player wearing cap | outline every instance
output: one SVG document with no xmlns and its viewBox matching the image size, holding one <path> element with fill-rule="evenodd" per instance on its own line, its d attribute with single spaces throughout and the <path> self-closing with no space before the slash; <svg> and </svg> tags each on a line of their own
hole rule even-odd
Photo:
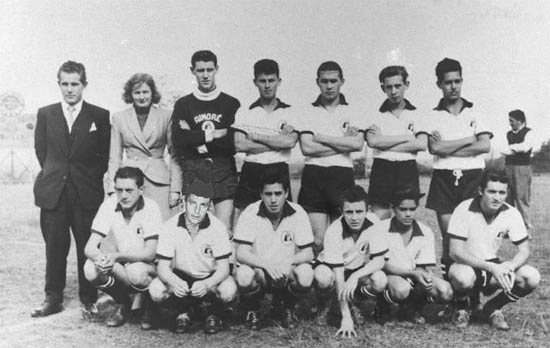
<svg viewBox="0 0 550 348">
<path fill-rule="evenodd" d="M 419 324 L 425 323 L 425 319 L 421 315 L 421 310 L 427 302 L 449 303 L 453 295 L 451 285 L 446 281 L 435 276 L 433 271 L 436 264 L 434 238 L 433 231 L 429 227 L 414 219 L 419 205 L 419 200 L 423 195 L 415 187 L 403 186 L 396 189 L 390 198 L 390 202 L 394 217 L 382 221 L 374 227 L 385 234 L 389 249 L 388 258 L 385 264 L 384 270 L 388 278 L 388 285 L 383 297 L 379 298 L 377 311 L 380 315 L 379 320 L 382 324 L 388 317 L 391 303 L 399 303 L 404 305 L 401 312 L 408 316 L 404 318 Z"/>
<path fill-rule="evenodd" d="M 488 169 L 482 176 L 477 197 L 464 201 L 455 209 L 450 220 L 448 233 L 450 238 L 450 255 L 454 261 L 449 270 L 449 278 L 455 293 L 455 323 L 460 327 L 467 327 L 469 319 L 468 302 L 470 293 L 482 291 L 486 295 L 498 293 L 482 307 L 482 316 L 498 329 L 509 331 L 510 327 L 505 320 L 501 310 L 504 305 L 516 301 L 532 292 L 540 282 L 540 275 L 537 269 L 527 264 L 529 253 L 529 237 L 519 211 L 505 202 L 508 187 L 506 173 Z M 517 252 L 508 260 L 498 259 L 497 254 L 504 238 L 509 239 L 517 248 Z"/>
<path fill-rule="evenodd" d="M 353 186 L 342 194 L 342 217 L 332 223 L 326 231 L 324 242 L 324 250 L 318 257 L 314 273 L 317 286 L 319 290 L 320 302 L 326 303 L 326 307 L 319 311 L 320 322 L 326 322 L 325 316 L 330 308 L 330 297 L 335 286 L 342 317 L 340 327 L 336 333 L 346 337 L 356 336 L 350 305 L 355 300 L 369 298 L 375 299 L 385 289 L 387 281 L 386 275 L 382 271 L 388 249 L 384 234 L 372 226 L 379 221 L 376 215 L 368 211 L 367 195 L 361 186 Z M 361 315 L 358 309 L 354 308 L 356 320 L 360 319 Z"/>
<path fill-rule="evenodd" d="M 270 168 L 265 171 L 261 179 L 261 200 L 251 204 L 243 211 L 237 224 L 233 241 L 237 244 L 236 253 L 236 260 L 240 263 L 235 273 L 235 277 L 241 293 L 241 300 L 247 311 L 247 325 L 254 330 L 258 330 L 260 323 L 258 314 L 261 299 L 266 291 L 273 291 L 273 310 L 279 309 L 282 305 L 284 311 L 282 321 L 283 327 L 293 327 L 296 320 L 293 310 L 298 296 L 307 293 L 313 281 L 313 272 L 310 263 L 313 259 L 313 235 L 307 213 L 298 205 L 287 200 L 289 187 L 284 174 L 275 168 Z"/>
<path fill-rule="evenodd" d="M 339 210 L 340 206 L 339 197 L 341 193 L 354 185 L 353 161 L 351 157 L 352 152 L 362 150 L 364 145 L 363 134 L 359 132 L 356 127 L 363 122 L 357 109 L 350 107 L 340 90 L 345 81 L 342 69 L 338 63 L 332 61 L 328 61 L 321 64 L 318 69 L 316 82 L 320 90 L 320 94 L 316 101 L 297 119 L 295 128 L 300 132 L 300 146 L 305 158 L 305 165 L 302 175 L 298 202 L 308 213 L 311 222 L 314 235 L 314 251 L 316 255 L 322 250 L 325 231 L 330 222 L 337 218 L 340 214 Z"/>
<path fill-rule="evenodd" d="M 254 64 L 254 84 L 258 89 L 260 96 L 258 100 L 251 104 L 248 110 L 239 112 L 236 117 L 234 127 L 236 131 L 234 136 L 236 151 L 246 153 L 240 176 L 235 199 L 235 212 L 234 221 L 237 221 L 241 211 L 245 209 L 248 205 L 259 200 L 261 188 L 260 180 L 264 171 L 270 168 L 275 168 L 280 171 L 285 181 L 289 184 L 289 162 L 292 148 L 296 145 L 298 137 L 290 124 L 291 120 L 289 112 L 290 105 L 283 102 L 277 97 L 277 91 L 281 81 L 278 64 L 272 59 L 261 59 Z M 289 190 L 289 201 L 291 199 Z"/>
<path fill-rule="evenodd" d="M 116 327 L 125 323 L 129 304 L 129 292 L 145 292 L 156 273 L 154 262 L 159 231 L 162 225 L 162 219 L 160 210 L 154 201 L 143 196 L 144 175 L 140 169 L 132 167 L 123 167 L 117 170 L 114 180 L 116 196 L 112 196 L 102 203 L 92 224 L 92 233 L 85 247 L 85 252 L 87 260 L 84 266 L 84 272 L 87 279 L 95 286 L 110 295 L 116 303 L 116 307 L 106 322 L 107 326 Z M 106 250 L 100 249 L 101 242 L 111 233 L 113 237 L 115 250 Z M 146 313 L 142 319 L 142 328 L 147 329 L 151 327 L 150 318 L 150 301 L 147 301 Z"/>
<path fill-rule="evenodd" d="M 456 206 L 466 199 L 472 198 L 476 193 L 481 175 L 485 164 L 483 154 L 490 151 L 490 140 L 493 135 L 486 125 L 485 119 L 486 115 L 475 110 L 472 103 L 461 97 L 461 89 L 463 81 L 461 64 L 456 60 L 445 58 L 436 65 L 437 86 L 441 89 L 443 97 L 426 120 L 430 133 L 428 144 L 429 150 L 434 156 L 433 173 L 426 204 L 427 208 L 435 210 L 442 235 L 443 245 L 441 263 L 445 274 L 448 269 L 446 265 L 450 263 L 449 254 L 449 239 L 447 235 L 449 220 Z"/>
<path fill-rule="evenodd" d="M 390 196 L 398 185 L 409 185 L 419 190 L 419 176 L 416 161 L 416 153 L 427 149 L 427 132 L 423 127 L 415 106 L 410 103 L 405 97 L 405 93 L 409 86 L 407 70 L 402 66 L 387 66 L 380 72 L 379 77 L 382 91 L 388 96 L 379 109 L 379 113 L 373 120 L 373 124 L 368 127 L 365 132 L 365 139 L 369 147 L 373 148 L 373 162 L 369 178 L 369 189 L 368 194 L 371 208 L 382 220 L 391 217 L 390 204 Z"/>
<path fill-rule="evenodd" d="M 219 332 L 222 328 L 221 315 L 226 307 L 235 299 L 237 292 L 237 287 L 229 272 L 229 264 L 228 259 L 231 254 L 231 249 L 226 226 L 218 219 L 207 212 L 213 195 L 212 186 L 195 179 L 189 186 L 184 205 L 184 211 L 166 222 L 160 236 L 157 250 L 158 266 L 158 277 L 154 279 L 149 288 L 152 299 L 156 302 L 165 302 L 165 305 L 177 311 L 178 315 L 175 321 L 175 331 L 181 333 L 190 330 L 193 305 L 203 301 L 209 303 L 204 327 L 204 331 L 209 334 Z"/>
<path fill-rule="evenodd" d="M 217 86 L 215 78 L 218 70 L 217 57 L 213 52 L 204 50 L 195 52 L 192 57 L 190 70 L 196 79 L 198 88 L 192 93 L 181 98 L 175 103 L 172 118 L 172 142 L 175 156 L 180 162 L 183 175 L 183 195 L 188 194 L 190 184 L 198 178 L 212 185 L 214 194 L 212 198 L 215 214 L 228 228 L 229 233 L 231 226 L 231 217 L 233 213 L 233 200 L 237 185 L 236 165 L 233 157 L 235 153 L 233 134 L 230 128 L 235 119 L 235 114 L 240 105 L 238 100 L 220 91 Z"/>
</svg>

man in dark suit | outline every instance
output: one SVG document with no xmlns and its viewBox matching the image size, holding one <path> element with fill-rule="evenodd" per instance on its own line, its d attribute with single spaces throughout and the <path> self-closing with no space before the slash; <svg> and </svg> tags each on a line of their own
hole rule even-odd
<svg viewBox="0 0 550 348">
<path fill-rule="evenodd" d="M 35 136 L 35 152 L 41 168 L 35 182 L 34 190 L 35 204 L 41 208 L 40 217 L 40 225 L 46 248 L 46 257 L 45 302 L 30 314 L 34 317 L 43 317 L 62 311 L 63 291 L 65 286 L 67 257 L 70 247 L 70 231 L 71 229 L 76 243 L 78 263 L 79 295 L 84 316 L 92 315 L 98 311 L 95 305 L 97 298 L 97 291 L 86 279 L 83 272 L 83 267 L 85 260 L 84 248 L 90 235 L 91 223 L 104 198 L 103 177 L 108 165 L 110 130 L 109 111 L 82 101 L 82 94 L 87 84 L 85 68 L 83 64 L 67 60 L 58 70 L 58 82 L 63 98 L 61 102 L 38 109 Z"/>
</svg>

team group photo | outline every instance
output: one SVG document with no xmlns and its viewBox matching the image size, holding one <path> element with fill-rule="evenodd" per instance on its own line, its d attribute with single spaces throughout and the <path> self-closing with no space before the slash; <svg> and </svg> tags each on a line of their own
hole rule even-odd
<svg viewBox="0 0 550 348">
<path fill-rule="evenodd" d="M 283 5 L 309 11 L 319 5 L 320 17 L 342 16 L 325 35 L 334 44 L 308 41 L 306 27 L 324 31 L 317 21 L 309 18 L 310 26 L 293 24 L 290 14 L 264 35 L 234 36 L 241 29 L 225 22 L 227 32 L 198 28 L 185 51 L 176 49 L 177 72 L 167 65 L 173 58 L 158 58 L 165 65 L 154 64 L 146 43 L 154 38 L 165 47 L 161 23 L 144 37 L 118 43 L 131 54 L 113 53 L 115 58 L 99 58 L 77 36 L 66 39 L 73 46 L 48 58 L 45 94 L 19 136 L 1 135 L 11 155 L 11 179 L 15 180 L 14 158 L 28 158 L 17 185 L 4 180 L 5 199 L 2 253 L 7 256 L 2 274 L 7 303 L 0 311 L 0 347 L 282 346 L 545 347 L 550 323 L 548 273 L 548 183 L 548 128 L 538 91 L 498 86 L 504 77 L 544 76 L 545 68 L 524 67 L 526 73 L 509 71 L 522 54 L 500 61 L 492 43 L 483 44 L 499 33 L 485 33 L 486 37 L 448 37 L 461 31 L 446 21 L 446 7 L 480 27 L 482 8 L 490 12 L 489 21 L 498 27 L 506 17 L 521 30 L 539 35 L 511 14 L 536 17 L 533 4 L 517 11 L 512 5 L 472 2 L 479 12 L 469 12 L 457 4 L 422 4 L 420 9 L 374 2 L 370 5 L 357 2 L 332 4 L 305 2 L 300 5 L 282 1 L 235 15 L 246 19 L 246 30 L 260 29 L 262 17 L 276 22 Z M 430 48 L 422 54 L 422 38 L 414 32 L 377 36 L 362 30 L 387 27 L 357 23 L 357 29 L 345 19 L 378 14 L 397 27 L 405 8 L 419 14 L 433 6 L 433 24 L 440 23 Z M 232 5 L 207 2 L 184 5 L 168 4 L 157 12 L 147 12 L 146 21 L 164 17 L 166 28 L 180 21 L 168 13 L 182 11 L 197 20 L 203 10 L 210 14 L 207 23 Z M 385 41 L 411 39 L 387 53 L 360 45 L 369 39 Z M 29 109 L 18 93 L 3 96 L 4 110 Z M 291 41 L 285 44 L 274 34 L 284 22 L 295 32 L 281 35 Z M 103 85 L 100 78 L 114 68 L 120 79 Z M 137 9 L 118 3 L 107 17 Z M 94 37 L 110 41 L 108 27 L 100 26 Z M 190 82 L 185 91 L 171 87 L 179 78 Z M 364 39 L 351 40 L 344 31 L 354 28 Z M 520 45 L 520 35 L 510 34 L 510 45 Z M 93 59 L 114 61 L 100 69 Z M 28 13 L 25 4 L 13 8 L 20 15 Z M 419 31 L 422 21 L 415 17 L 410 24 Z M 235 2 L 236 8 L 247 9 L 247 2 Z M 486 56 L 484 63 L 466 56 Z M 303 48 L 290 48 L 292 39 Z M 396 10 L 394 19 L 384 8 Z M 21 145 L 27 136 L 27 152 Z"/>
</svg>

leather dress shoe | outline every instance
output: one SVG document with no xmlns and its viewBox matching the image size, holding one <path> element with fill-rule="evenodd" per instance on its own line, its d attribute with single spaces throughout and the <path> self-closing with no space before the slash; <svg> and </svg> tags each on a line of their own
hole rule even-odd
<svg viewBox="0 0 550 348">
<path fill-rule="evenodd" d="M 63 309 L 61 303 L 54 303 L 46 301 L 39 306 L 39 307 L 34 309 L 31 313 L 32 318 L 33 317 L 44 317 L 61 312 Z"/>
</svg>

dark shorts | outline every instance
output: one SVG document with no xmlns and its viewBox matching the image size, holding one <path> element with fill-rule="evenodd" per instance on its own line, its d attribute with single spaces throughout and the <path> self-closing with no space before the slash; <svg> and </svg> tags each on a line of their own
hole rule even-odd
<svg viewBox="0 0 550 348">
<path fill-rule="evenodd" d="M 233 199 L 237 188 L 237 178 L 235 161 L 233 157 L 228 158 L 220 157 L 209 159 L 191 159 L 182 161 L 183 186 L 182 194 L 187 195 L 189 186 L 195 179 L 199 179 L 204 182 L 211 184 L 214 192 L 213 202 L 216 203 L 228 199 Z"/>
<path fill-rule="evenodd" d="M 419 177 L 416 160 L 402 161 L 392 161 L 376 158 L 373 161 L 372 168 L 370 173 L 368 193 L 369 199 L 372 203 L 376 203 L 386 205 L 390 203 L 391 196 L 396 187 L 405 185 L 412 186 L 415 190 L 419 191 Z"/>
<path fill-rule="evenodd" d="M 487 289 L 490 284 L 492 277 L 491 273 L 481 269 L 472 267 L 474 271 L 476 278 L 474 282 L 474 286 L 473 289 L 477 291 L 483 291 Z M 444 280 L 450 281 L 449 276 L 449 271 L 451 267 L 454 262 L 450 260 L 446 266 L 447 272 L 444 273 Z M 490 259 L 485 261 L 499 264 L 503 261 L 498 258 Z"/>
<path fill-rule="evenodd" d="M 483 170 L 482 169 L 460 170 L 436 170 L 433 171 L 428 197 L 427 198 L 426 207 L 435 211 L 440 214 L 451 214 L 457 206 L 464 200 L 475 197 L 477 192 Z"/>
<path fill-rule="evenodd" d="M 268 164 L 263 164 L 247 162 L 245 161 L 242 167 L 234 202 L 234 206 L 240 209 L 244 209 L 250 204 L 259 200 L 260 198 L 261 182 L 263 174 L 266 170 L 273 168 L 278 171 L 289 187 L 289 193 L 288 200 L 292 200 L 290 189 L 289 166 L 287 163 L 283 162 Z"/>
<path fill-rule="evenodd" d="M 210 278 L 211 277 L 213 273 L 212 273 L 206 277 L 202 278 L 197 278 L 193 277 L 182 271 L 181 270 L 173 269 L 173 273 L 177 275 L 180 279 L 184 280 L 188 285 L 189 289 L 191 289 L 194 283 L 194 282 Z"/>
<path fill-rule="evenodd" d="M 352 168 L 335 166 L 331 167 L 325 167 L 313 165 L 306 165 L 302 173 L 301 186 L 298 198 L 298 203 L 309 213 L 315 212 L 328 214 L 331 216 L 336 216 L 340 215 L 340 202 L 342 193 L 354 185 L 354 174 Z"/>
</svg>

